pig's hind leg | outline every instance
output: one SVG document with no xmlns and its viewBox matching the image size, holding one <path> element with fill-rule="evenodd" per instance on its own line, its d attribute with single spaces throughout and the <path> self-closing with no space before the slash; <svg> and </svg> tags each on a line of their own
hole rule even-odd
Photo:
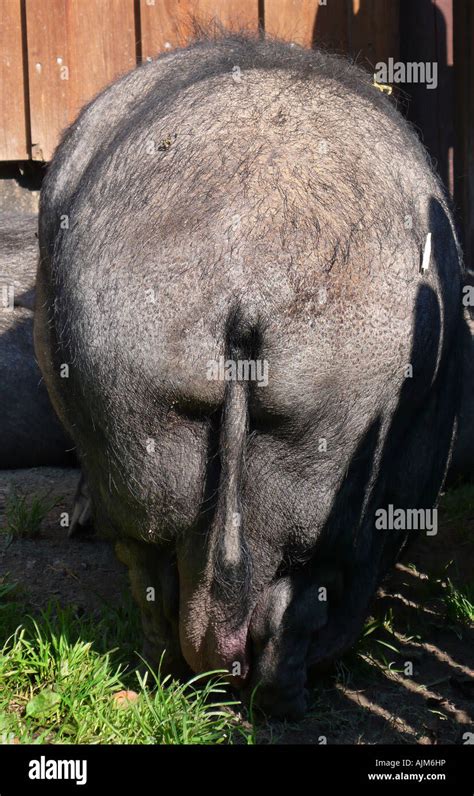
<svg viewBox="0 0 474 796">
<path fill-rule="evenodd" d="M 143 658 L 154 671 L 160 670 L 162 675 L 169 674 L 178 677 L 187 677 L 192 673 L 184 660 L 180 649 L 178 627 L 179 591 L 177 568 L 172 553 L 155 545 L 129 539 L 117 541 L 116 550 L 118 558 L 128 567 L 132 593 L 140 610 L 144 636 Z"/>
</svg>

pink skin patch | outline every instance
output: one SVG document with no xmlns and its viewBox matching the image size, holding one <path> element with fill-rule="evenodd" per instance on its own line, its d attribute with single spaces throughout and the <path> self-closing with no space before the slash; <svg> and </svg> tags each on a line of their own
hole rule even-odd
<svg viewBox="0 0 474 796">
<path fill-rule="evenodd" d="M 206 640 L 208 653 L 208 657 L 216 668 L 227 668 L 233 677 L 232 682 L 236 685 L 242 685 L 249 673 L 250 668 L 249 651 L 249 643 L 248 626 L 246 625 L 237 631 L 221 635 L 212 634 L 208 632 Z"/>
<path fill-rule="evenodd" d="M 181 643 L 184 656 L 190 667 L 196 672 L 217 669 L 227 669 L 232 676 L 232 684 L 241 687 L 249 674 L 250 667 L 248 623 L 236 631 L 226 631 L 225 624 L 216 628 L 208 627 L 201 644 L 194 643 L 189 639 L 182 639 Z"/>
</svg>

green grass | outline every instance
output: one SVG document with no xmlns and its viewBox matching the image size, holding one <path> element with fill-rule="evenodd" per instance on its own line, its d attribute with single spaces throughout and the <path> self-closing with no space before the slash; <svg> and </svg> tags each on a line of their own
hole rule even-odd
<svg viewBox="0 0 474 796">
<path fill-rule="evenodd" d="M 221 672 L 215 672 L 193 678 L 184 684 L 148 671 L 143 677 L 129 665 L 133 643 L 139 639 L 135 610 L 127 600 L 116 609 L 112 606 L 105 607 L 100 618 L 89 616 L 78 617 L 72 608 L 64 609 L 52 603 L 34 618 L 28 616 L 10 637 L 5 638 L 11 627 L 21 616 L 22 604 L 14 600 L 19 596 L 11 584 L 3 583 L 0 587 L 0 632 L 5 640 L 0 650 L 0 738 L 4 743 L 163 744 L 226 744 L 234 741 L 253 742 L 252 732 L 245 730 L 232 707 L 238 704 L 229 697 Z M 133 700 L 117 701 L 117 694 L 122 691 L 133 691 Z"/>
<path fill-rule="evenodd" d="M 243 723 L 219 673 L 209 680 L 197 677 L 184 684 L 150 672 L 142 678 L 133 666 L 139 661 L 135 651 L 142 645 L 138 613 L 129 595 L 93 614 L 78 614 L 74 607 L 62 608 L 53 603 L 33 617 L 25 617 L 26 592 L 5 579 L 0 578 L 0 742 L 41 743 L 201 744 L 256 743 L 256 734 L 251 710 L 249 723 Z M 368 685 L 378 681 L 387 670 L 398 671 L 402 643 L 396 630 L 394 613 L 390 608 L 368 619 L 358 643 L 336 666 L 336 685 L 351 687 L 351 681 Z M 474 622 L 474 583 L 462 586 L 448 577 L 449 563 L 443 562 L 442 567 L 420 583 L 420 601 L 436 598 L 447 619 L 463 633 L 462 626 Z M 41 523 L 54 504 L 47 495 L 29 498 L 14 493 L 7 502 L 5 531 L 12 538 L 36 538 L 40 532 Z M 474 516 L 474 487 L 462 486 L 443 495 L 442 507 L 446 519 L 466 528 L 465 535 L 471 533 Z M 332 728 L 333 701 L 317 687 L 313 712 L 335 732 L 339 725 L 339 712 Z M 133 701 L 118 701 L 117 693 L 134 691 Z M 345 720 L 349 728 L 352 713 L 349 709 Z"/>
<path fill-rule="evenodd" d="M 469 624 L 474 623 L 474 583 L 469 584 L 464 587 L 457 587 L 448 579 L 446 586 L 446 592 L 444 598 L 447 611 L 447 618 L 452 622 L 456 622 L 464 624 Z"/>
<path fill-rule="evenodd" d="M 437 601 L 445 610 L 445 618 L 454 630 L 456 625 L 471 625 L 474 621 L 474 580 L 466 584 L 460 584 L 453 581 L 453 573 L 448 577 L 448 571 L 452 568 L 456 577 L 456 568 L 450 560 L 438 571 L 429 573 L 427 579 L 423 582 L 421 591 L 422 601 L 430 602 Z"/>
<path fill-rule="evenodd" d="M 29 498 L 25 495 L 15 491 L 9 495 L 6 502 L 5 513 L 6 523 L 1 530 L 12 539 L 19 538 L 38 538 L 42 523 L 46 516 L 58 502 L 58 498 L 52 499 L 48 494 L 42 495 L 33 495 Z"/>
<path fill-rule="evenodd" d="M 367 663 L 375 675 L 377 669 L 384 671 L 389 670 L 398 671 L 394 667 L 394 662 L 387 658 L 387 650 L 391 656 L 400 654 L 399 646 L 394 646 L 395 636 L 394 618 L 393 609 L 389 608 L 382 616 L 372 616 L 367 619 L 358 641 L 353 649 L 346 658 L 352 661 L 352 666 L 357 667 L 358 670 L 366 668 Z M 339 678 L 342 683 L 348 684 L 347 675 Z M 345 662 L 341 660 L 337 665 L 339 671 L 340 666 Z"/>
</svg>

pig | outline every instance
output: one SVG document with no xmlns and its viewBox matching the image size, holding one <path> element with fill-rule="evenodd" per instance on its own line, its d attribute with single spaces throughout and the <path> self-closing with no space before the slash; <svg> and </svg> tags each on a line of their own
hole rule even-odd
<svg viewBox="0 0 474 796">
<path fill-rule="evenodd" d="M 7 469 L 41 466 L 60 466 L 75 465 L 72 441 L 68 438 L 51 405 L 35 355 L 33 344 L 33 317 L 36 271 L 38 258 L 37 215 L 18 212 L 1 212 L 0 217 L 0 284 L 2 291 L 2 304 L 0 310 L 0 468 Z"/>
<path fill-rule="evenodd" d="M 180 675 L 223 668 L 244 699 L 254 692 L 263 710 L 276 717 L 300 717 L 307 708 L 308 675 L 342 655 L 357 640 L 377 587 L 415 531 L 377 527 L 376 512 L 386 506 L 427 511 L 436 503 L 452 447 L 462 369 L 460 349 L 462 259 L 446 197 L 415 134 L 367 73 L 330 54 L 257 37 L 231 34 L 199 39 L 187 47 L 164 54 L 119 79 L 85 107 L 60 142 L 43 185 L 40 202 L 38 300 L 35 328 L 36 353 L 55 409 L 78 448 L 96 529 L 115 542 L 118 556 L 128 565 L 133 594 L 141 609 L 148 662 Z"/>
<path fill-rule="evenodd" d="M 0 216 L 0 277 L 3 286 L 9 284 L 13 286 L 14 306 L 34 311 L 34 293 L 38 255 L 38 241 L 37 236 L 38 218 L 36 213 L 29 213 L 18 211 L 1 211 Z"/>
<path fill-rule="evenodd" d="M 447 486 L 458 485 L 462 482 L 474 482 L 474 312 L 471 306 L 465 309 L 465 322 L 462 339 L 464 363 L 461 399 L 461 404 L 459 412 L 457 430 L 452 457 L 450 462 L 446 484 Z M 470 277 L 466 282 L 474 293 L 474 275 L 470 275 Z"/>
</svg>

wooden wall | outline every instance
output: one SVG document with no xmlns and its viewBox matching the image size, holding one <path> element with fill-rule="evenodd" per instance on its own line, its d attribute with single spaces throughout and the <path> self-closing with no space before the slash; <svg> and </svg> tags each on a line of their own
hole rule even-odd
<svg viewBox="0 0 474 796">
<path fill-rule="evenodd" d="M 194 18 L 203 23 L 216 19 L 228 27 L 267 31 L 271 34 L 308 46 L 319 41 L 333 49 L 350 53 L 369 68 L 376 62 L 398 54 L 398 0 L 329 0 L 325 6 L 316 0 L 0 0 L 0 41 L 2 94 L 0 108 L 0 161 L 29 159 L 49 161 L 62 130 L 74 119 L 82 105 L 116 77 L 129 70 L 143 59 L 151 58 L 163 51 L 185 43 L 192 35 Z"/>
<path fill-rule="evenodd" d="M 379 60 L 436 61 L 440 70 L 438 90 L 428 92 L 423 85 L 404 85 L 398 94 L 401 108 L 417 128 L 457 206 L 462 224 L 468 265 L 473 266 L 474 249 L 474 84 L 472 45 L 474 37 L 474 3 L 470 0 L 0 0 L 0 162 L 26 160 L 49 161 L 62 131 L 74 119 L 82 105 L 116 77 L 161 52 L 185 44 L 193 34 L 193 19 L 206 24 L 215 18 L 229 28 L 243 28 L 266 33 L 307 46 L 318 43 L 336 51 L 350 54 L 357 62 L 371 71 Z"/>
<path fill-rule="evenodd" d="M 28 135 L 29 117 L 27 89 L 26 44 L 24 37 L 24 27 L 21 4 L 18 0 L 2 0 L 0 7 L 0 56 L 1 60 L 0 73 L 0 160 L 10 160 L 25 159 L 30 156 L 29 139 Z"/>
</svg>

